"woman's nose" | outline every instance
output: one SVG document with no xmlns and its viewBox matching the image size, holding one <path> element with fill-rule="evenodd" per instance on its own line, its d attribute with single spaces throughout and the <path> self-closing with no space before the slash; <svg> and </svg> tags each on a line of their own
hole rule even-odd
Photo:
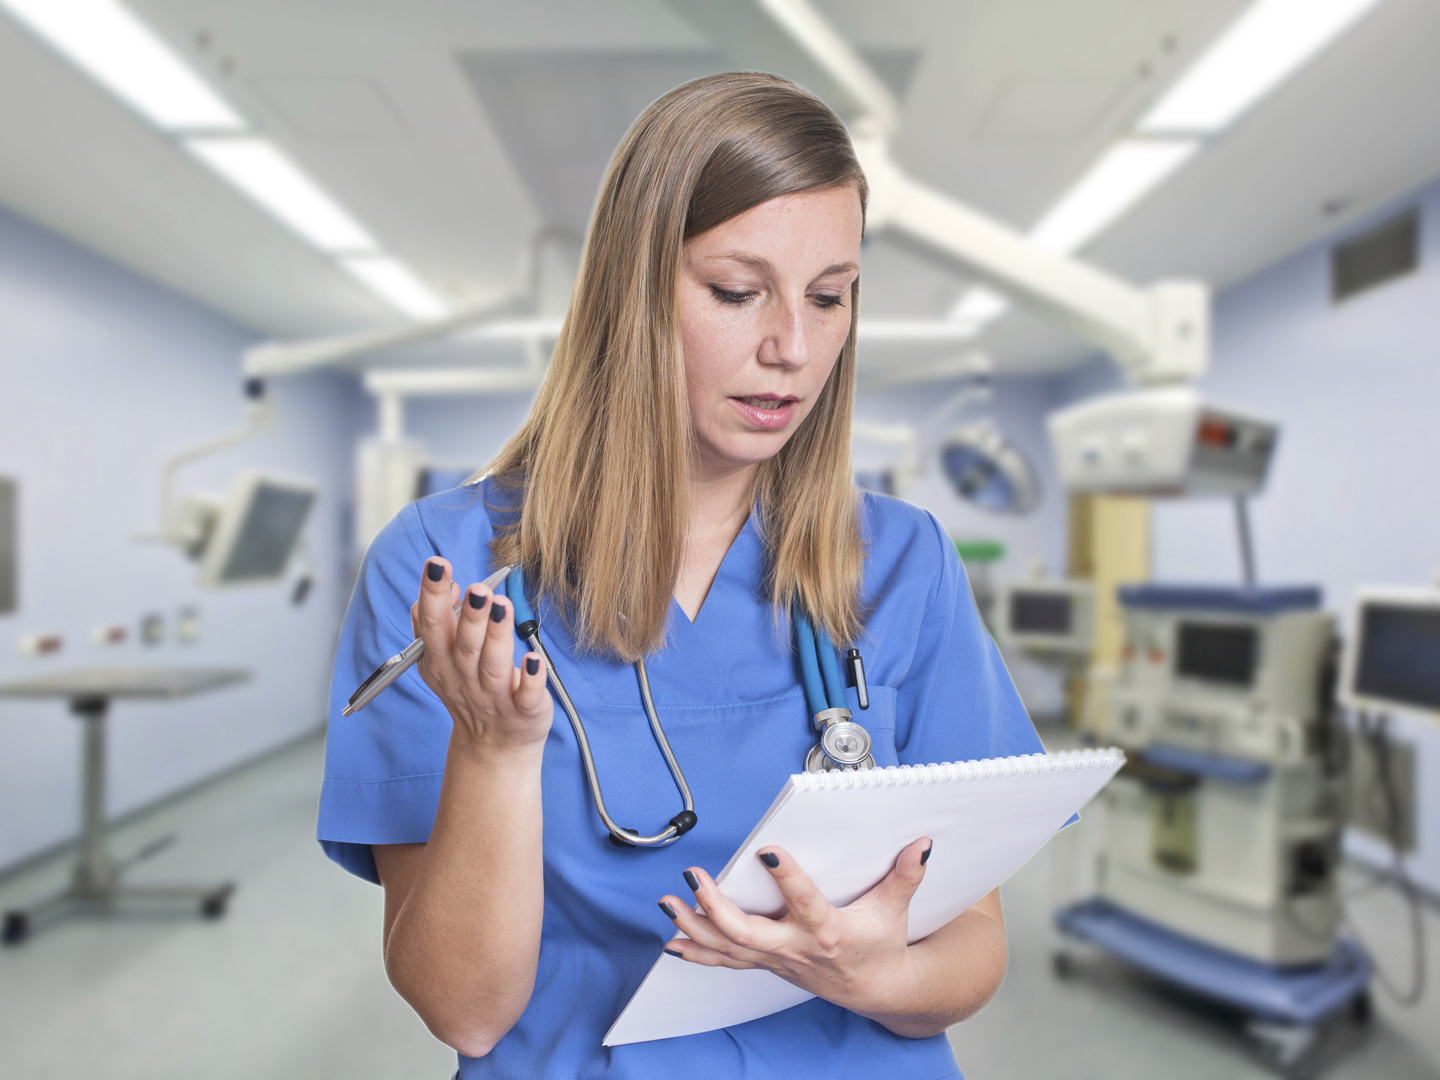
<svg viewBox="0 0 1440 1080">
<path fill-rule="evenodd" d="M 766 330 L 766 336 L 761 345 L 759 360 L 763 363 L 779 364 L 789 368 L 801 368 L 811 361 L 811 352 L 804 300 L 796 302 L 782 301 L 773 306 Z"/>
</svg>

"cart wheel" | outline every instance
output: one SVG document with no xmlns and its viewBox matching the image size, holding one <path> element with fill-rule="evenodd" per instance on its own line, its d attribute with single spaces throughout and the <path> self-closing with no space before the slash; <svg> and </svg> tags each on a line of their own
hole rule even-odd
<svg viewBox="0 0 1440 1080">
<path fill-rule="evenodd" d="M 228 892 L 209 896 L 203 899 L 200 906 L 200 913 L 205 918 L 214 920 L 223 917 L 226 911 L 229 896 Z"/>
<path fill-rule="evenodd" d="M 1368 1026 L 1373 1018 L 1373 1004 L 1371 996 L 1368 990 L 1361 990 L 1350 1000 L 1349 1007 L 1351 1020 L 1358 1026 Z"/>
<path fill-rule="evenodd" d="M 27 915 L 21 911 L 11 911 L 5 913 L 3 924 L 3 930 L 0 930 L 0 939 L 7 945 L 18 944 L 28 936 L 30 928 Z"/>
<path fill-rule="evenodd" d="M 1053 975 L 1060 980 L 1068 980 L 1074 973 L 1072 958 L 1068 952 L 1061 950 L 1057 950 L 1052 953 L 1051 959 Z"/>
</svg>

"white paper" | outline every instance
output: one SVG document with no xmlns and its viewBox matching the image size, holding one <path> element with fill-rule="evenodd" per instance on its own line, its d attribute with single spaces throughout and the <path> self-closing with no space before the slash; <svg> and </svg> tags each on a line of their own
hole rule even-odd
<svg viewBox="0 0 1440 1080">
<path fill-rule="evenodd" d="M 935 842 L 924 880 L 911 902 L 908 939 L 913 942 L 935 931 L 997 887 L 1046 843 L 1117 771 L 1125 759 L 1119 750 L 1088 751 L 853 773 L 793 776 L 718 878 L 723 893 L 747 913 L 779 916 L 787 910 L 782 895 L 756 855 L 760 847 L 775 845 L 789 853 L 836 906 L 845 906 L 875 886 L 890 871 L 901 848 L 926 835 Z M 687 1035 L 746 1022 L 797 1005 L 814 996 L 767 971 L 705 967 L 662 954 L 602 1042 L 609 1046 Z"/>
</svg>

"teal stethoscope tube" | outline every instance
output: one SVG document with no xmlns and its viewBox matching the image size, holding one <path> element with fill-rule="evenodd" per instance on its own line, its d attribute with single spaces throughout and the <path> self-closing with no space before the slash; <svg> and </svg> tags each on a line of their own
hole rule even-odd
<svg viewBox="0 0 1440 1080">
<path fill-rule="evenodd" d="M 608 813 L 584 725 L 539 636 L 539 622 L 528 603 L 525 592 L 523 571 L 518 567 L 511 570 L 506 580 L 506 593 L 513 609 L 517 634 L 544 659 L 548 679 L 574 731 L 595 806 L 614 843 L 626 846 L 660 846 L 668 844 L 693 827 L 697 820 L 690 791 L 667 740 L 654 706 L 643 659 L 635 661 L 643 705 L 657 742 L 683 799 L 684 807 L 659 834 L 643 837 L 616 825 Z M 845 689 L 833 643 L 824 629 L 816 627 L 796 608 L 795 617 L 803 683 L 808 709 L 819 725 L 822 716 L 831 716 L 830 724 L 835 722 L 834 710 L 842 710 L 844 721 L 850 722 Z M 870 741 L 865 737 L 866 753 Z"/>
</svg>

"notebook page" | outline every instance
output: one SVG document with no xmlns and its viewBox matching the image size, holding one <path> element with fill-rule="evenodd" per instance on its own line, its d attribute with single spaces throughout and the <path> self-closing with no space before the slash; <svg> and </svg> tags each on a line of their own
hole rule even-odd
<svg viewBox="0 0 1440 1080">
<path fill-rule="evenodd" d="M 1035 853 L 1118 770 L 1124 759 L 1120 751 L 1084 751 L 977 762 L 793 777 L 717 879 L 725 895 L 747 912 L 777 916 L 786 911 L 783 897 L 756 855 L 761 846 L 783 847 L 808 872 L 831 903 L 843 907 L 870 889 L 889 872 L 900 849 L 921 836 L 932 836 L 935 845 L 923 881 L 911 903 L 908 939 L 914 941 L 934 931 L 998 886 Z M 696 1033 L 745 1022 L 803 1002 L 814 996 L 766 971 L 704 967 L 662 954 L 605 1038 L 607 1046 Z"/>
</svg>

